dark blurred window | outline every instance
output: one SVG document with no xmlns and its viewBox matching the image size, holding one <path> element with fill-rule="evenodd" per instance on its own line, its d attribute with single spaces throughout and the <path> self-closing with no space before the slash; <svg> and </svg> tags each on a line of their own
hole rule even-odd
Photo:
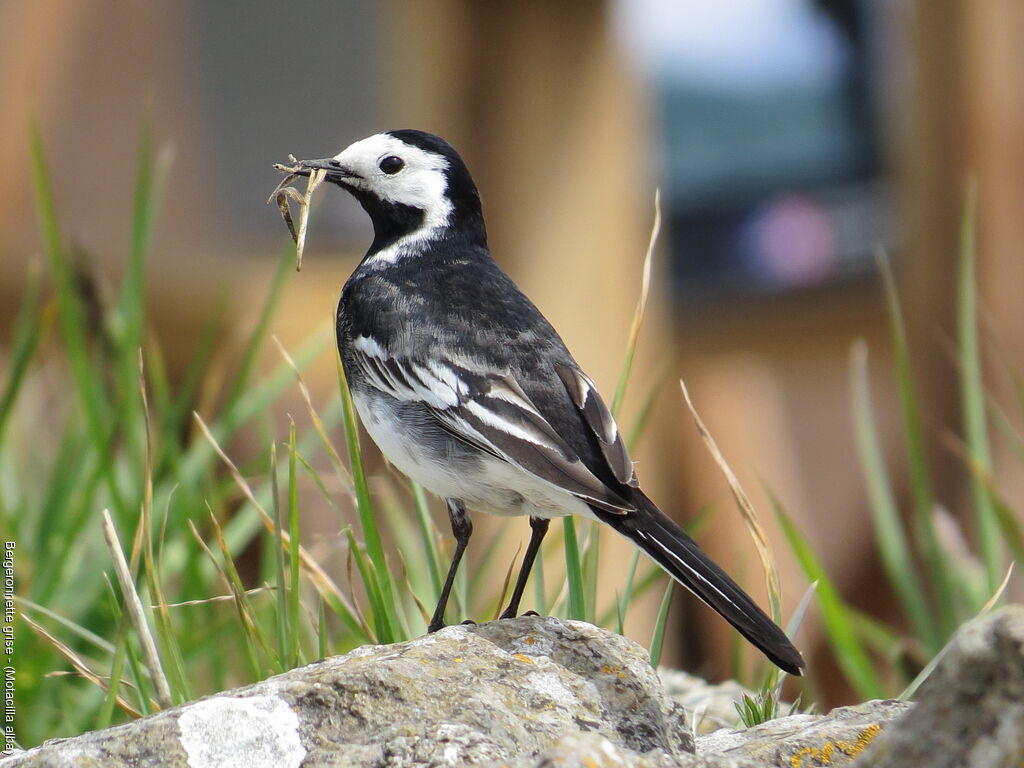
<svg viewBox="0 0 1024 768">
<path fill-rule="evenodd" d="M 852 0 L 620 0 L 616 7 L 618 27 L 656 95 L 662 142 L 659 164 L 676 287 L 684 308 L 702 299 L 741 298 L 836 283 L 871 270 L 874 250 L 890 238 L 886 189 L 881 177 L 877 112 L 873 86 L 873 14 L 879 4 Z"/>
<path fill-rule="evenodd" d="M 240 242 L 260 243 L 268 236 L 284 237 L 279 218 L 264 202 L 281 176 L 270 165 L 286 159 L 288 154 L 318 157 L 335 154 L 354 139 L 391 127 L 381 122 L 385 110 L 383 57 L 379 53 L 384 6 L 351 0 L 309 0 L 292 6 L 269 0 L 190 0 L 188 5 L 197 71 L 202 73 L 201 93 L 208 118 L 213 155 L 219 163 L 208 182 L 220 184 L 216 193 L 232 206 L 230 224 Z M 317 218 L 320 242 L 361 242 L 366 236 L 367 220 L 354 206 L 325 206 Z"/>
</svg>

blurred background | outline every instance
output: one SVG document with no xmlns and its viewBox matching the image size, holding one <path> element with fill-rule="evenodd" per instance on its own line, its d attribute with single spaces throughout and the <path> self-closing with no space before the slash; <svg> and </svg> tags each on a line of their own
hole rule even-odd
<svg viewBox="0 0 1024 768">
<path fill-rule="evenodd" d="M 138 139 L 145 123 L 171 163 L 152 244 L 147 277 L 148 331 L 161 340 L 170 379 L 182 378 L 214 307 L 222 306 L 225 343 L 244 338 L 289 241 L 276 208 L 265 201 L 278 180 L 273 161 L 330 155 L 369 133 L 410 126 L 438 133 L 461 150 L 482 192 L 493 254 L 547 315 L 610 400 L 624 356 L 658 189 L 665 221 L 655 257 L 652 293 L 621 421 L 631 427 L 648 414 L 634 454 L 643 484 L 668 513 L 683 521 L 711 509 L 698 540 L 763 603 L 767 605 L 756 551 L 680 397 L 679 377 L 762 516 L 782 578 L 784 617 L 790 617 L 809 584 L 772 515 L 772 496 L 785 506 L 849 604 L 898 627 L 906 618 L 881 575 L 849 403 L 851 343 L 865 339 L 879 435 L 900 504 L 910 494 L 898 380 L 893 370 L 890 323 L 875 257 L 884 248 L 891 260 L 903 306 L 934 493 L 954 522 L 968 501 L 969 473 L 951 443 L 962 433 L 955 322 L 960 228 L 969 181 L 977 188 L 977 271 L 988 387 L 995 402 L 1014 402 L 1024 343 L 1024 6 L 1016 0 L 917 2 L 906 0 L 644 0 L 482 3 L 465 0 L 358 2 L 38 0 L 0 4 L 0 334 L 0 369 L 30 267 L 42 252 L 32 187 L 27 125 L 34 115 L 42 137 L 65 242 L 102 292 L 126 270 Z M 330 326 L 340 288 L 370 239 L 368 220 L 352 199 L 328 189 L 312 219 L 303 271 L 289 280 L 270 330 L 291 350 Z M 730 628 L 695 601 L 679 595 L 671 613 L 664 660 L 722 676 L 736 647 Z M 826 648 L 819 612 L 811 608 L 797 636 L 830 703 L 853 698 Z M 1012 441 L 994 440 L 991 460 L 1003 497 L 1020 508 L 1024 473 Z M 631 548 L 604 538 L 602 600 L 613 600 Z M 328 348 L 304 372 L 316 399 L 336 398 L 334 359 Z M 647 643 L 661 593 L 646 596 L 630 614 L 626 632 Z M 334 541 L 338 522 L 333 518 L 305 524 L 312 541 Z M 527 536 L 526 521 L 512 521 L 504 544 L 510 557 Z M 234 453 L 264 451 L 245 431 L 231 441 Z M 302 411 L 295 395 L 273 407 L 280 416 Z M 219 375 L 233 376 L 229 355 Z"/>
</svg>

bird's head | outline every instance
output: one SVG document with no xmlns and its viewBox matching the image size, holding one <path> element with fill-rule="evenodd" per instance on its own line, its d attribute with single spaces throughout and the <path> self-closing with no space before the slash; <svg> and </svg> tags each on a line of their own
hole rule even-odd
<svg viewBox="0 0 1024 768">
<path fill-rule="evenodd" d="M 417 130 L 397 130 L 377 134 L 353 143 L 332 158 L 298 161 L 294 171 L 301 176 L 322 168 L 326 173 L 325 179 L 350 192 L 370 215 L 375 231 L 374 250 L 408 235 L 450 227 L 483 233 L 483 222 L 479 195 L 467 167 L 453 147 L 437 136 Z"/>
</svg>

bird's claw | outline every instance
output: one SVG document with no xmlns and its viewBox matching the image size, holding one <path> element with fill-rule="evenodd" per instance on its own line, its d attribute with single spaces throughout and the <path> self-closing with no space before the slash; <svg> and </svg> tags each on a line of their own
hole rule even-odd
<svg viewBox="0 0 1024 768">
<path fill-rule="evenodd" d="M 505 612 L 500 615 L 499 620 L 517 618 L 517 615 L 506 610 Z M 529 610 L 520 615 L 522 617 L 535 616 L 539 616 L 540 614 L 533 610 Z"/>
<path fill-rule="evenodd" d="M 432 623 L 427 628 L 428 634 L 433 633 L 447 626 L 449 626 L 442 622 Z M 465 626 L 470 625 L 474 626 L 478 623 L 471 619 L 466 619 L 459 624 Z"/>
</svg>

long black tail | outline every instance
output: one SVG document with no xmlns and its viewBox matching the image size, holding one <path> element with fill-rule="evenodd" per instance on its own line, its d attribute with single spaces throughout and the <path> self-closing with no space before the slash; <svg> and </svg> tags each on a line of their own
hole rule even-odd
<svg viewBox="0 0 1024 768">
<path fill-rule="evenodd" d="M 622 516 L 596 511 L 602 520 L 633 541 L 650 556 L 676 580 L 720 614 L 776 665 L 790 674 L 800 675 L 804 664 L 803 658 L 784 633 L 722 569 L 712 561 L 684 531 L 638 491 L 633 500 L 640 503 L 637 512 Z"/>
</svg>

